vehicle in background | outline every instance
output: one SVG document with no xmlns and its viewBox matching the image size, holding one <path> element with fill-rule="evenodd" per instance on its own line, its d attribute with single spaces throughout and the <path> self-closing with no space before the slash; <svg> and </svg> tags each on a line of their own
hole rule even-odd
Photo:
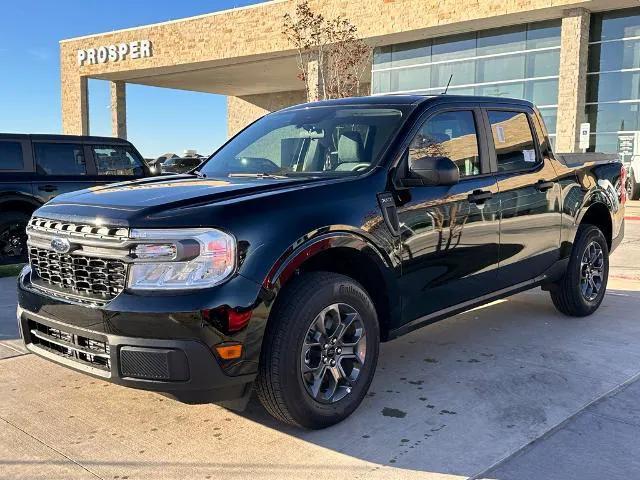
<svg viewBox="0 0 640 480">
<path fill-rule="evenodd" d="M 133 145 L 125 140 L 107 137 L 52 135 L 0 134 L 0 213 L 0 264 L 17 263 L 26 260 L 26 236 L 25 229 L 33 211 L 59 194 L 103 184 L 151 176 L 151 171 Z"/>
<path fill-rule="evenodd" d="M 202 157 L 180 157 L 166 160 L 163 164 L 161 168 L 163 174 L 166 173 L 176 174 L 188 172 L 198 167 L 205 159 Z"/>
<path fill-rule="evenodd" d="M 169 152 L 171 153 L 166 153 L 160 156 L 156 159 L 156 164 L 161 166 L 166 160 L 173 158 L 179 158 L 179 155 Z"/>
<path fill-rule="evenodd" d="M 225 144 L 194 173 L 153 178 L 66 194 L 37 210 L 28 227 L 31 262 L 18 277 L 18 320 L 27 349 L 49 360 L 117 384 L 162 392 L 188 402 L 222 401 L 237 408 L 246 405 L 254 386 L 267 412 L 285 423 L 319 429 L 343 420 L 355 410 L 366 395 L 376 370 L 379 344 L 446 317 L 537 286 L 549 291 L 556 309 L 569 316 L 582 317 L 596 312 L 606 293 L 610 254 L 624 238 L 625 170 L 617 157 L 598 154 L 555 155 L 538 109 L 524 100 L 457 96 L 383 95 L 318 102 L 293 107 L 261 117 Z"/>
<path fill-rule="evenodd" d="M 635 155 L 631 157 L 631 161 L 627 165 L 627 173 L 626 186 L 628 198 L 631 200 L 640 200 L 640 155 Z"/>
</svg>

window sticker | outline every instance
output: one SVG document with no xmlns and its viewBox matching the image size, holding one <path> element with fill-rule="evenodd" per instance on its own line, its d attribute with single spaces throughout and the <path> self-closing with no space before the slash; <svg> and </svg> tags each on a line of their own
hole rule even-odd
<svg viewBox="0 0 640 480">
<path fill-rule="evenodd" d="M 496 125 L 496 136 L 498 140 L 499 143 L 504 143 L 506 142 L 505 138 L 505 134 L 504 129 L 501 125 Z"/>
<path fill-rule="evenodd" d="M 536 161 L 536 156 L 534 148 L 529 150 L 523 150 L 522 152 L 524 157 L 524 161 L 528 163 L 535 163 Z"/>
</svg>

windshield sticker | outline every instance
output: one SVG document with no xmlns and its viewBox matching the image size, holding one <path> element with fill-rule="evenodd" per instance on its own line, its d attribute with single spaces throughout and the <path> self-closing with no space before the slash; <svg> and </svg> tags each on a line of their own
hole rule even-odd
<svg viewBox="0 0 640 480">
<path fill-rule="evenodd" d="M 536 159 L 535 150 L 533 149 L 529 149 L 531 150 L 523 150 L 522 152 L 524 156 L 524 161 L 528 163 L 535 163 Z"/>
</svg>

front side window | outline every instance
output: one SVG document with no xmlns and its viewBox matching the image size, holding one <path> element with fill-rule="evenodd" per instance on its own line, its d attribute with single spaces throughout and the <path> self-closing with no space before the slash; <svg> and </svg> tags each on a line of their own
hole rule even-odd
<svg viewBox="0 0 640 480">
<path fill-rule="evenodd" d="M 37 167 L 37 173 L 48 175 L 86 175 L 86 165 L 82 145 L 61 143 L 34 143 L 34 150 Z"/>
<path fill-rule="evenodd" d="M 20 170 L 24 168 L 24 164 L 22 146 L 20 142 L 2 141 L 0 144 L 0 170 Z"/>
<path fill-rule="evenodd" d="M 219 150 L 200 168 L 201 172 L 209 176 L 249 175 L 262 174 L 289 176 L 301 175 L 326 176 L 357 174 L 368 170 L 375 166 L 386 146 L 393 138 L 400 127 L 410 107 L 326 106 L 287 111 L 267 115 L 246 129 Z"/>
<path fill-rule="evenodd" d="M 451 111 L 437 114 L 427 120 L 410 144 L 409 151 L 409 165 L 414 160 L 425 156 L 434 157 L 446 157 L 452 160 L 459 168 L 461 177 L 477 175 L 481 173 L 481 167 L 478 144 L 478 140 L 473 111 Z"/>
<path fill-rule="evenodd" d="M 128 147 L 122 146 L 94 146 L 92 148 L 96 164 L 98 175 L 131 176 L 143 176 L 144 170 L 141 159 L 131 151 Z"/>
<path fill-rule="evenodd" d="M 526 113 L 510 111 L 488 111 L 496 153 L 498 172 L 504 172 L 528 169 L 540 162 L 537 157 L 532 133 Z"/>
</svg>

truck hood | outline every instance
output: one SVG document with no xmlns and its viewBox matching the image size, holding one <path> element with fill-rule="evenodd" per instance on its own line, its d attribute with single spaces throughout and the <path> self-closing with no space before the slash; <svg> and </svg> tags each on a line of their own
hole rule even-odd
<svg viewBox="0 0 640 480">
<path fill-rule="evenodd" d="M 309 177 L 281 178 L 276 179 L 270 178 L 235 177 L 229 178 L 200 178 L 193 175 L 172 175 L 104 185 L 59 195 L 38 210 L 37 215 L 49 218 L 65 218 L 69 221 L 94 218 L 99 216 L 111 219 L 116 223 L 127 224 L 133 219 L 164 211 L 214 203 L 271 191 L 275 191 L 294 187 L 317 180 Z"/>
</svg>

